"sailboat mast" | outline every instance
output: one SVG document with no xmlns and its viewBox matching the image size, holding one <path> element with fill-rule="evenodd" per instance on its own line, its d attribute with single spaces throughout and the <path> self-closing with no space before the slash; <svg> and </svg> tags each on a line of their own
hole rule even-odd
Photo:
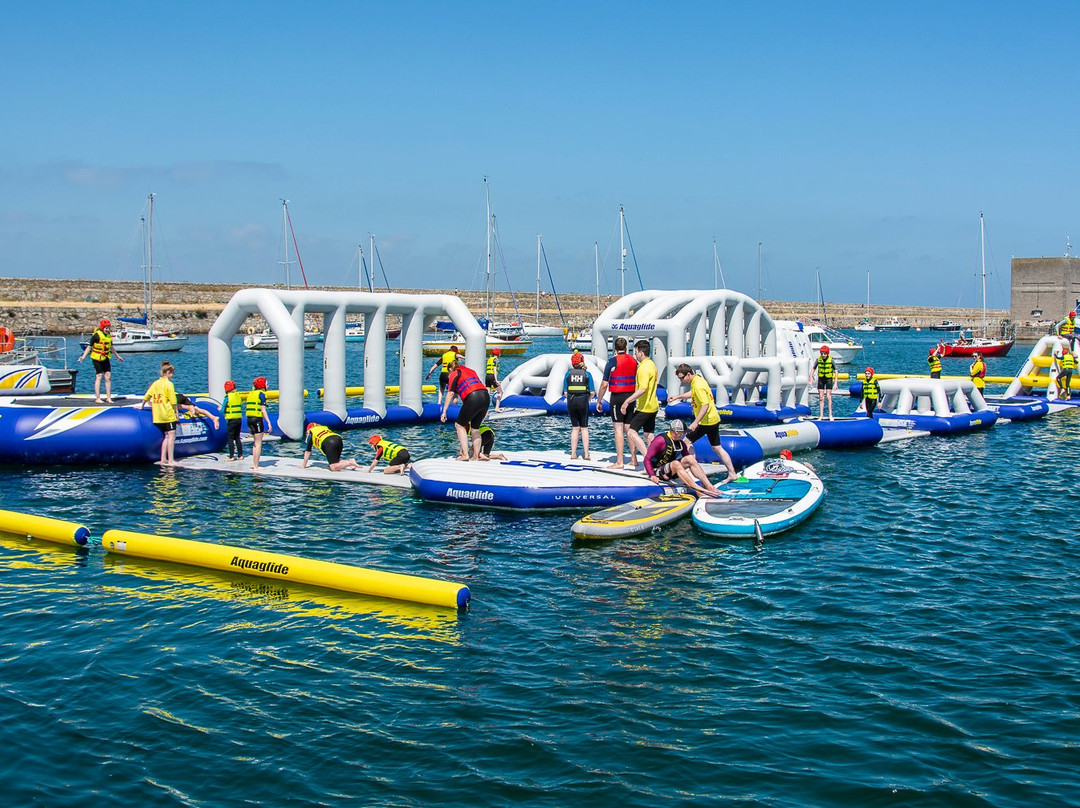
<svg viewBox="0 0 1080 808">
<path fill-rule="evenodd" d="M 485 315 L 490 321 L 491 303 L 492 261 L 492 238 L 493 218 L 491 213 L 490 194 L 490 189 L 487 176 L 483 178 L 485 188 L 486 206 L 486 267 L 485 290 Z"/>
<path fill-rule="evenodd" d="M 595 275 L 596 304 L 597 316 L 600 316 L 600 290 L 599 279 L 600 275 L 599 270 L 599 263 L 598 242 L 594 242 L 594 253 Z"/>
<path fill-rule="evenodd" d="M 374 266 L 376 258 L 375 255 L 375 238 L 373 232 L 370 236 L 370 255 L 372 260 L 372 264 L 369 276 L 369 292 L 374 293 Z"/>
<path fill-rule="evenodd" d="M 986 280 L 985 257 L 985 230 L 983 214 L 981 211 L 979 215 L 980 221 L 981 263 L 982 285 L 982 327 L 983 337 L 987 338 L 986 299 Z"/>
<path fill-rule="evenodd" d="M 537 234 L 537 276 L 536 299 L 536 323 L 539 324 L 540 312 L 541 277 L 541 234 Z"/>
<path fill-rule="evenodd" d="M 152 308 L 153 302 L 153 207 L 154 193 L 148 195 L 148 276 L 147 319 L 147 327 L 150 335 L 153 336 L 153 312 Z"/>
<path fill-rule="evenodd" d="M 362 244 L 358 244 L 358 288 L 362 291 L 364 284 L 364 257 Z"/>
<path fill-rule="evenodd" d="M 620 266 L 621 288 L 621 296 L 625 296 L 625 275 L 626 269 L 625 264 L 626 250 L 624 244 L 625 225 L 624 208 L 620 205 L 619 215 L 620 229 Z"/>
<path fill-rule="evenodd" d="M 717 274 L 719 277 L 719 281 L 723 288 L 727 288 L 726 282 L 718 254 L 716 241 L 714 238 L 713 242 L 714 264 L 714 289 L 722 288 L 717 285 Z"/>
<path fill-rule="evenodd" d="M 287 289 L 291 289 L 291 285 L 288 252 L 288 218 L 287 207 L 290 200 L 282 199 L 283 211 L 283 252 L 284 258 L 283 262 L 285 271 L 285 281 Z"/>
<path fill-rule="evenodd" d="M 817 291 L 822 313 L 823 322 L 826 327 L 828 326 L 827 313 L 824 301 L 823 292 L 820 279 L 820 270 L 816 268 L 816 273 Z"/>
<path fill-rule="evenodd" d="M 762 275 L 761 271 L 762 261 L 762 242 L 758 242 L 757 281 L 757 299 L 760 303 L 762 295 L 761 279 Z"/>
</svg>

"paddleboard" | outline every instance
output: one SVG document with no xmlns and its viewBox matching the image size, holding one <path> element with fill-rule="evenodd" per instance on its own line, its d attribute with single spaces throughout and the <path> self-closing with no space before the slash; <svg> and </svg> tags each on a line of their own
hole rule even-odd
<svg viewBox="0 0 1080 808">
<path fill-rule="evenodd" d="M 823 483 L 813 471 L 797 461 L 770 458 L 747 468 L 739 479 L 720 486 L 719 498 L 700 498 L 693 507 L 692 515 L 695 525 L 705 533 L 734 537 L 753 537 L 759 533 L 764 536 L 787 530 L 803 521 L 820 505 L 825 492 Z"/>
<path fill-rule="evenodd" d="M 584 539 L 605 539 L 627 537 L 650 532 L 653 528 L 661 526 L 682 518 L 691 510 L 697 498 L 694 494 L 673 493 L 635 500 L 590 514 L 577 521 L 570 529 L 574 537 Z"/>
<path fill-rule="evenodd" d="M 408 475 L 384 474 L 379 466 L 375 472 L 368 473 L 366 467 L 362 470 L 331 471 L 325 460 L 310 459 L 307 468 L 300 468 L 301 458 L 261 456 L 258 471 L 252 468 L 250 455 L 238 461 L 229 461 L 226 454 L 215 453 L 194 456 L 177 461 L 176 466 L 188 469 L 218 471 L 230 473 L 312 480 L 332 480 L 337 482 L 356 483 L 407 489 L 412 487 Z"/>
</svg>

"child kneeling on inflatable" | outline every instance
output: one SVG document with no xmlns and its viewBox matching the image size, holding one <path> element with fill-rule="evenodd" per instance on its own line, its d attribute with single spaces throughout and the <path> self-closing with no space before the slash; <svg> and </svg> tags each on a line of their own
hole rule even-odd
<svg viewBox="0 0 1080 808">
<path fill-rule="evenodd" d="M 405 474 L 411 466 L 411 457 L 409 451 L 402 446 L 383 439 L 380 435 L 376 434 L 370 437 L 368 441 L 375 451 L 375 458 L 367 470 L 370 473 L 374 471 L 380 459 L 385 460 L 388 464 L 382 473 L 389 474 Z"/>
</svg>

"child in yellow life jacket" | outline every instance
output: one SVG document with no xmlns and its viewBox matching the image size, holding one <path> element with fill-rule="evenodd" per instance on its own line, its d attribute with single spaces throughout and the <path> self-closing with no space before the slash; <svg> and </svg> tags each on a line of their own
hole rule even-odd
<svg viewBox="0 0 1080 808">
<path fill-rule="evenodd" d="M 237 390 L 235 381 L 229 380 L 224 383 L 225 398 L 223 403 L 226 426 L 228 460 L 241 460 L 243 456 L 240 434 L 243 422 L 244 408 L 244 399 Z"/>
<path fill-rule="evenodd" d="M 386 474 L 405 474 L 411 466 L 411 457 L 409 451 L 402 446 L 383 439 L 380 435 L 376 434 L 369 437 L 369 443 L 375 451 L 375 458 L 367 470 L 370 473 L 374 471 L 380 459 L 386 460 L 388 465 L 382 472 Z"/>
</svg>

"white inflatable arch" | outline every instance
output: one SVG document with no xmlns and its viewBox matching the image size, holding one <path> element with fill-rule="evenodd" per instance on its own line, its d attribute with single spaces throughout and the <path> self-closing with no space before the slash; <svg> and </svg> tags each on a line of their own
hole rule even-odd
<svg viewBox="0 0 1080 808">
<path fill-rule="evenodd" d="M 221 399 L 224 382 L 232 377 L 232 340 L 250 314 L 260 313 L 278 339 L 279 430 L 288 437 L 299 440 L 304 430 L 304 358 L 303 335 L 306 314 L 322 315 L 324 328 L 323 365 L 324 409 L 344 419 L 346 415 L 345 327 L 347 315 L 363 315 L 365 325 L 363 406 L 384 416 L 386 409 L 386 324 L 388 315 L 400 315 L 402 328 L 399 364 L 400 404 L 421 413 L 424 368 L 423 333 L 438 318 L 449 318 L 465 339 L 465 364 L 483 375 L 486 356 L 486 334 L 462 301 L 456 296 L 298 290 L 244 289 L 235 293 L 208 333 L 208 383 L 211 396 Z"/>
<path fill-rule="evenodd" d="M 593 354 L 601 364 L 607 360 L 607 338 L 625 336 L 631 344 L 637 339 L 648 338 L 652 346 L 652 356 L 663 384 L 670 391 L 680 391 L 681 384 L 675 374 L 678 364 L 685 362 L 699 372 L 716 391 L 718 405 L 733 403 L 726 388 L 732 387 L 734 403 L 745 404 L 760 401 L 762 388 L 766 389 L 766 406 L 773 410 L 807 403 L 808 393 L 806 382 L 808 368 L 800 367 L 800 359 L 783 352 L 778 356 L 778 327 L 768 312 L 749 296 L 727 289 L 714 290 L 644 291 L 628 295 L 615 302 L 596 319 L 592 331 Z"/>
</svg>

